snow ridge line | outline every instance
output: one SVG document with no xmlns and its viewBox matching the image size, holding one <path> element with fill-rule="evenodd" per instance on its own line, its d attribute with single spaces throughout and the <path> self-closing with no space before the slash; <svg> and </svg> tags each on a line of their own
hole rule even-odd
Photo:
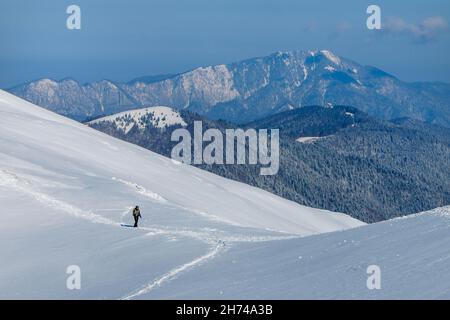
<svg viewBox="0 0 450 320">
<path fill-rule="evenodd" d="M 221 242 L 222 243 L 217 244 L 214 248 L 204 255 L 191 261 L 187 263 L 177 267 L 171 270 L 167 273 L 156 279 L 142 288 L 132 293 L 126 295 L 119 300 L 130 300 L 142 295 L 147 294 L 152 291 L 156 288 L 160 287 L 164 283 L 170 281 L 176 278 L 179 274 L 192 268 L 198 266 L 211 259 L 212 259 L 225 249 L 225 243 Z"/>
</svg>

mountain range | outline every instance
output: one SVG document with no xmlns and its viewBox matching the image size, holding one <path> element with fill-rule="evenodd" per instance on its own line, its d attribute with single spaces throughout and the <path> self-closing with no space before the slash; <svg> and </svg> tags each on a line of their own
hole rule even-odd
<svg viewBox="0 0 450 320">
<path fill-rule="evenodd" d="M 268 56 L 255 58 L 233 63 L 201 67 L 181 74 L 139 77 L 125 84 L 106 80 L 83 84 L 71 79 L 56 80 L 42 79 L 11 88 L 8 91 L 33 103 L 74 119 L 81 120 L 138 108 L 160 105 L 168 106 L 175 109 L 192 111 L 212 119 L 221 119 L 238 123 L 246 123 L 284 111 L 311 105 L 329 106 L 334 105 L 350 105 L 378 118 L 387 120 L 395 118 L 406 117 L 450 127 L 450 84 L 433 82 L 405 82 L 386 72 L 374 67 L 362 65 L 326 50 L 277 52 Z"/>
</svg>

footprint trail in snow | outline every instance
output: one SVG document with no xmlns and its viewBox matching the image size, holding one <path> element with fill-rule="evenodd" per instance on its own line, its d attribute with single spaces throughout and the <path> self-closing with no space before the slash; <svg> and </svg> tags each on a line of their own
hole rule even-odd
<svg viewBox="0 0 450 320">
<path fill-rule="evenodd" d="M 146 236 L 153 236 L 164 235 L 180 237 L 188 237 L 206 243 L 211 248 L 208 252 L 202 256 L 196 258 L 191 261 L 176 267 L 137 290 L 125 295 L 122 299 L 129 300 L 148 293 L 156 289 L 165 283 L 174 279 L 181 274 L 190 270 L 214 258 L 234 243 L 245 242 L 259 242 L 290 239 L 297 237 L 293 235 L 245 235 L 242 233 L 250 231 L 248 229 L 240 230 L 237 232 L 205 228 L 194 229 L 165 226 L 151 226 L 142 226 L 137 229 L 139 236 L 142 236 L 142 230 Z M 97 209 L 96 212 L 122 211 L 120 215 L 120 221 L 118 222 L 89 210 L 84 210 L 76 206 L 62 200 L 57 199 L 37 190 L 35 186 L 25 178 L 13 172 L 5 170 L 0 170 L 0 186 L 12 188 L 18 192 L 24 193 L 44 205 L 75 217 L 83 219 L 93 223 L 99 223 L 112 226 L 120 227 L 124 224 L 123 220 L 129 214 L 132 207 L 128 207 L 120 209 L 110 208 Z M 114 178 L 112 179 L 133 188 L 138 193 L 152 200 L 165 205 L 175 207 L 188 212 L 199 214 L 198 212 L 176 205 L 170 203 L 165 199 L 157 194 L 147 190 L 143 187 L 136 184 L 119 179 Z M 204 218 L 216 221 L 214 216 L 205 214 Z M 227 224 L 222 221 L 219 222 Z"/>
</svg>

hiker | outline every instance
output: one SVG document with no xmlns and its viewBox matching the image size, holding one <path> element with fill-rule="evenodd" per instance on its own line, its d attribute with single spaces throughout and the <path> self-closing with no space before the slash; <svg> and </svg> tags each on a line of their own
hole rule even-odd
<svg viewBox="0 0 450 320">
<path fill-rule="evenodd" d="M 135 221 L 134 226 L 135 228 L 138 227 L 138 221 L 140 217 L 141 219 L 141 215 L 140 211 L 139 206 L 137 206 L 133 209 L 133 213 L 134 221 Z"/>
</svg>

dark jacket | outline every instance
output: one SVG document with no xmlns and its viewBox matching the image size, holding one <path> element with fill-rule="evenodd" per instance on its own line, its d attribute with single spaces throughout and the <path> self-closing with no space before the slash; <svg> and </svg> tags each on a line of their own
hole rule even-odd
<svg viewBox="0 0 450 320">
<path fill-rule="evenodd" d="M 134 208 L 133 212 L 133 216 L 136 217 L 141 217 L 140 209 L 138 208 Z"/>
</svg>

